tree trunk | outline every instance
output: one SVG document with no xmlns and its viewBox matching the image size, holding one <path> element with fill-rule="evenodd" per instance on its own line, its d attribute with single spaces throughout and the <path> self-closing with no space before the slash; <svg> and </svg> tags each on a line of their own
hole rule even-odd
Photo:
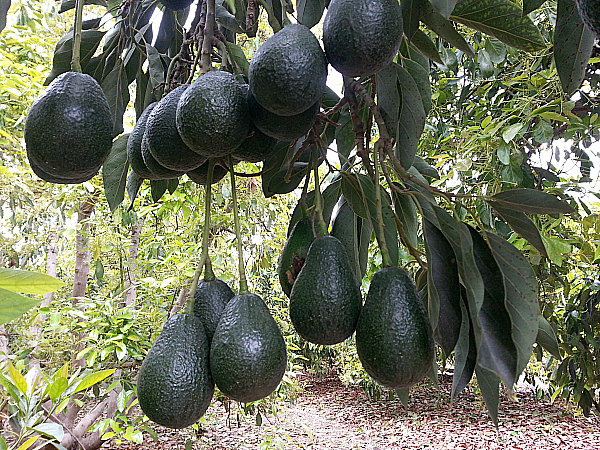
<svg viewBox="0 0 600 450">
<path fill-rule="evenodd" d="M 142 223 L 137 222 L 132 226 L 131 233 L 131 237 L 125 282 L 126 294 L 125 303 L 127 307 L 133 307 L 136 302 L 136 283 L 135 274 L 137 266 L 137 257 L 139 248 L 141 231 L 142 231 Z"/>
<path fill-rule="evenodd" d="M 51 276 L 56 277 L 57 273 L 57 255 L 58 245 L 56 232 L 51 232 L 48 237 L 46 273 Z M 41 314 L 37 316 L 35 323 L 31 326 L 30 330 L 33 336 L 37 338 L 41 332 L 41 327 L 46 319 L 46 314 Z M 41 308 L 49 307 L 54 296 L 54 292 L 51 292 L 44 295 L 43 299 L 40 305 Z"/>
<path fill-rule="evenodd" d="M 9 344 L 8 335 L 6 334 L 4 325 L 0 325 L 0 366 L 5 362 L 8 360 L 9 348 Z"/>
<path fill-rule="evenodd" d="M 88 220 L 91 215 L 97 200 L 97 194 L 86 198 L 79 205 L 77 230 L 76 235 L 76 254 L 74 280 L 72 294 L 72 301 L 73 305 L 77 304 L 77 299 L 85 296 L 87 285 L 87 281 L 90 269 L 91 260 L 91 256 L 88 244 L 89 234 L 89 225 Z"/>
</svg>

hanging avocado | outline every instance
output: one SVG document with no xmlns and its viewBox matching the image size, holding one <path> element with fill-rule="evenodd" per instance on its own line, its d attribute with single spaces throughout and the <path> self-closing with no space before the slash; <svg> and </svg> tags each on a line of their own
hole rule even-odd
<svg viewBox="0 0 600 450">
<path fill-rule="evenodd" d="M 234 291 L 224 281 L 217 278 L 211 281 L 199 280 L 194 297 L 194 315 L 200 318 L 203 324 L 209 343 L 211 342 L 216 328 L 227 303 L 235 296 Z"/>
</svg>

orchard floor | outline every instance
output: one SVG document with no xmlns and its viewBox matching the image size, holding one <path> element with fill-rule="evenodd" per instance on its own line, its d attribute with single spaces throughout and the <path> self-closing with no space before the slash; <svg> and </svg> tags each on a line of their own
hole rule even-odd
<svg viewBox="0 0 600 450">
<path fill-rule="evenodd" d="M 142 450 L 185 449 L 186 440 L 193 441 L 193 449 L 204 450 L 265 449 L 337 449 L 342 450 L 441 449 L 561 450 L 566 449 L 600 450 L 600 417 L 585 418 L 570 405 L 539 400 L 526 393 L 518 394 L 516 402 L 501 397 L 499 418 L 500 424 L 496 431 L 487 415 L 483 402 L 480 397 L 467 389 L 453 404 L 449 402 L 450 380 L 444 380 L 440 385 L 440 393 L 426 383 L 412 390 L 408 408 L 404 407 L 397 399 L 373 401 L 368 399 L 362 390 L 346 388 L 334 373 L 321 380 L 308 376 L 301 376 L 300 381 L 304 388 L 293 405 L 281 404 L 277 415 L 265 417 L 261 426 L 257 426 L 255 416 L 246 416 L 232 412 L 228 416 L 223 405 L 218 402 L 210 408 L 205 416 L 206 422 L 198 432 L 184 431 L 178 433 L 156 426 L 160 441 L 156 443 L 146 435 L 143 445 L 123 444 L 118 449 Z M 107 442 L 103 448 L 116 448 L 115 442 Z"/>
</svg>

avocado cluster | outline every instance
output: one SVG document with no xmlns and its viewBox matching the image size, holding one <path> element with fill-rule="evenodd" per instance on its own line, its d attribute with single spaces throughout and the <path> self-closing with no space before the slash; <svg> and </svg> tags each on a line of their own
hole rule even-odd
<svg viewBox="0 0 600 450">
<path fill-rule="evenodd" d="M 137 391 L 140 406 L 149 419 L 161 425 L 172 428 L 182 428 L 190 426 L 202 417 L 210 403 L 216 386 L 231 399 L 246 403 L 261 399 L 271 394 L 281 382 L 287 365 L 286 345 L 282 335 L 266 304 L 259 296 L 252 294 L 236 295 L 226 283 L 218 278 L 208 281 L 199 281 L 194 297 L 193 314 L 177 314 L 170 317 L 144 360 L 138 374 Z"/>
</svg>

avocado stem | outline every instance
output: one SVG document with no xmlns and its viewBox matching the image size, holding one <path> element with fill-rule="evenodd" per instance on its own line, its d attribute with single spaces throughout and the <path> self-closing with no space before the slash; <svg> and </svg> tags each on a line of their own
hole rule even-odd
<svg viewBox="0 0 600 450">
<path fill-rule="evenodd" d="M 315 230 L 315 237 L 321 237 L 327 235 L 327 229 L 324 221 L 322 209 L 323 209 L 320 187 L 318 168 L 319 167 L 318 160 L 318 156 L 316 152 L 313 152 L 312 158 L 312 164 L 314 173 L 315 191 L 315 197 L 314 204 L 315 206 L 313 220 L 313 230 Z M 315 219 L 317 223 L 315 229 Z"/>
<path fill-rule="evenodd" d="M 210 258 L 208 254 L 208 237 L 210 232 L 211 212 L 211 203 L 212 197 L 211 192 L 215 159 L 209 159 L 209 164 L 207 174 L 205 190 L 205 209 L 202 242 L 202 252 L 200 261 L 193 277 L 189 295 L 185 307 L 185 313 L 192 314 L 194 308 L 195 294 L 202 270 L 205 269 L 204 281 L 211 281 L 215 279 Z"/>
<path fill-rule="evenodd" d="M 233 160 L 231 154 L 228 157 L 228 162 L 231 180 L 232 196 L 234 219 L 234 226 L 237 243 L 237 247 L 239 264 L 239 294 L 241 295 L 249 293 L 245 270 L 243 255 L 243 249 L 241 237 L 239 215 L 238 211 L 237 196 L 235 184 L 235 177 Z"/>
<path fill-rule="evenodd" d="M 84 0 L 76 0 L 75 15 L 74 27 L 73 34 L 73 44 L 71 66 L 71 71 L 81 73 L 82 69 L 80 59 L 80 53 L 82 34 L 82 23 Z"/>
<path fill-rule="evenodd" d="M 377 229 L 376 236 L 382 257 L 382 263 L 384 267 L 389 267 L 393 265 L 390 256 L 388 248 L 385 239 L 381 195 L 380 176 L 379 172 L 380 166 L 379 160 L 380 154 L 380 142 L 378 141 L 375 145 L 373 154 L 374 160 L 375 184 L 376 224 L 373 224 L 376 231 Z"/>
<path fill-rule="evenodd" d="M 205 23 L 203 41 L 201 50 L 199 49 L 202 53 L 200 61 L 200 75 L 203 75 L 211 71 L 211 57 L 214 37 L 215 17 L 215 0 L 206 0 L 206 21 Z"/>
</svg>

